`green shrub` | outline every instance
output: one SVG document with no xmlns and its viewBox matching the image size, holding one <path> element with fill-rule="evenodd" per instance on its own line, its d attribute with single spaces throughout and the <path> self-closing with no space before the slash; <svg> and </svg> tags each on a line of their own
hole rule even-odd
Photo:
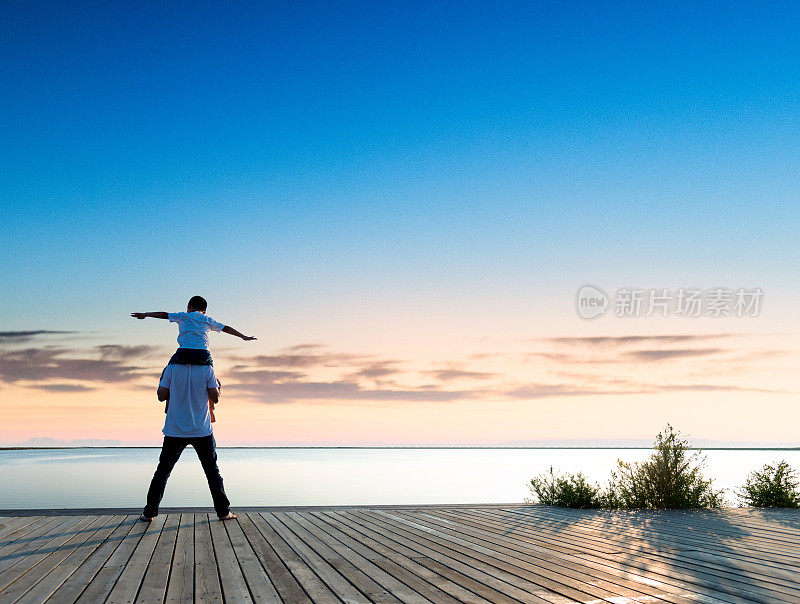
<svg viewBox="0 0 800 604">
<path fill-rule="evenodd" d="M 582 473 L 561 475 L 555 472 L 551 466 L 549 472 L 543 473 L 531 480 L 529 487 L 537 502 L 549 505 L 574 508 L 594 508 L 601 507 L 603 502 L 603 495 L 598 485 L 590 483 Z"/>
<path fill-rule="evenodd" d="M 530 480 L 529 487 L 532 495 L 534 495 L 534 499 L 525 501 L 534 503 L 538 502 L 547 505 L 558 505 L 557 501 L 560 501 L 560 489 L 559 482 L 564 479 L 555 473 L 551 465 L 549 472 L 540 474 L 540 475 Z"/>
<path fill-rule="evenodd" d="M 741 502 L 745 505 L 755 507 L 771 507 L 794 508 L 800 507 L 800 493 L 798 489 L 799 483 L 796 471 L 785 461 L 780 461 L 776 466 L 766 464 L 759 470 L 749 474 L 745 483 L 737 494 Z"/>
<path fill-rule="evenodd" d="M 665 430 L 657 435 L 653 453 L 647 461 L 630 463 L 618 460 L 617 471 L 613 472 L 605 502 L 613 507 L 663 509 L 710 508 L 719 506 L 723 503 L 722 492 L 713 489 L 712 481 L 704 478 L 702 474 L 705 459 L 700 452 L 689 454 L 689 442 L 681 438 L 679 433 L 668 424 Z"/>
</svg>

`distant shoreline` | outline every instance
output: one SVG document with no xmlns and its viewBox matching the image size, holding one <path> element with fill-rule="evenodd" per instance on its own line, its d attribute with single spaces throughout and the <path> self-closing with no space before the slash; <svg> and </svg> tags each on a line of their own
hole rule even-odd
<svg viewBox="0 0 800 604">
<path fill-rule="evenodd" d="M 309 450 L 318 449 L 322 450 L 339 449 L 368 450 L 652 450 L 653 446 L 507 446 L 226 446 L 217 446 L 218 449 L 289 450 Z M 97 449 L 161 449 L 159 445 L 151 446 L 29 446 L 31 447 L 17 446 L 0 447 L 0 451 L 37 450 L 74 450 Z M 800 447 L 689 447 L 690 450 L 715 451 L 800 451 Z"/>
</svg>

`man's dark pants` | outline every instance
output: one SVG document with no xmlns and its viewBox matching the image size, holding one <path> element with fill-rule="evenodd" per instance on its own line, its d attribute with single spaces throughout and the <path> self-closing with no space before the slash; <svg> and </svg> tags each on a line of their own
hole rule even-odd
<svg viewBox="0 0 800 604">
<path fill-rule="evenodd" d="M 156 516 L 167 482 L 172 470 L 186 446 L 190 445 L 195 449 L 206 476 L 217 515 L 222 518 L 228 515 L 230 503 L 224 491 L 222 479 L 217 464 L 216 444 L 213 435 L 201 437 L 184 438 L 165 436 L 158 466 L 151 482 L 147 497 L 147 502 L 143 514 L 148 517 Z"/>
</svg>

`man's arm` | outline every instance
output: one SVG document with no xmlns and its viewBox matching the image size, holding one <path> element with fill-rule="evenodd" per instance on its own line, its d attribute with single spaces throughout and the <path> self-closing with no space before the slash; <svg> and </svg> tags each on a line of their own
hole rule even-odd
<svg viewBox="0 0 800 604">
<path fill-rule="evenodd" d="M 163 402 L 169 400 L 170 391 L 169 388 L 159 386 L 157 390 L 157 396 L 159 401 Z"/>
<path fill-rule="evenodd" d="M 208 398 L 211 403 L 215 405 L 219 402 L 219 388 L 207 388 Z"/>
<path fill-rule="evenodd" d="M 157 312 L 133 313 L 131 313 L 131 316 L 138 319 L 144 319 L 148 317 L 168 320 L 168 313 L 159 311 Z"/>
<path fill-rule="evenodd" d="M 222 330 L 222 332 L 230 334 L 239 337 L 244 340 L 249 341 L 258 339 L 256 337 L 248 336 L 244 335 L 235 329 L 229 326 L 225 326 Z"/>
</svg>

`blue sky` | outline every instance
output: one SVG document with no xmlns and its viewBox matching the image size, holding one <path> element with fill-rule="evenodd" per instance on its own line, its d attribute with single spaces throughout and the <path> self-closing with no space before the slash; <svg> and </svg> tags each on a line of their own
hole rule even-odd
<svg viewBox="0 0 800 604">
<path fill-rule="evenodd" d="M 157 4 L 29 2 L 3 6 L 0 24 L 0 200 L 3 210 L 1 270 L 6 284 L 4 330 L 71 329 L 142 343 L 156 334 L 125 321 L 129 310 L 170 310 L 195 293 L 203 293 L 237 326 L 251 325 L 283 346 L 314 340 L 315 328 L 328 345 L 346 341 L 361 317 L 370 327 L 452 314 L 465 317 L 448 334 L 474 324 L 473 338 L 488 337 L 497 318 L 532 311 L 553 337 L 565 321 L 554 309 L 566 307 L 580 284 L 765 288 L 773 307 L 791 312 L 799 288 L 790 276 L 797 261 L 800 48 L 797 5 L 672 3 L 655 6 L 615 3 L 371 3 Z M 536 324 L 520 332 L 535 337 Z"/>
<path fill-rule="evenodd" d="M 656 8 L 510 5 L 500 10 L 488 5 L 333 4 L 326 8 L 297 5 L 169 7 L 86 4 L 76 7 L 29 4 L 5 9 L 2 55 L 3 164 L 2 195 L 11 205 L 9 240 L 22 257 L 39 260 L 57 250 L 76 250 L 77 267 L 98 268 L 103 275 L 140 254 L 142 241 L 156 239 L 151 261 L 196 238 L 198 220 L 209 220 L 209 254 L 227 266 L 242 255 L 232 239 L 258 240 L 257 260 L 269 262 L 280 249 L 310 249 L 344 260 L 350 243 L 368 272 L 409 253 L 446 268 L 485 257 L 498 265 L 519 260 L 514 250 L 551 260 L 583 246 L 613 259 L 621 238 L 649 260 L 665 252 L 676 237 L 698 239 L 700 259 L 719 254 L 738 236 L 767 239 L 756 244 L 796 258 L 787 219 L 796 218 L 797 91 L 800 77 L 795 8 L 699 8 L 692 4 Z M 614 223 L 614 238 L 596 223 Z"/>
</svg>

